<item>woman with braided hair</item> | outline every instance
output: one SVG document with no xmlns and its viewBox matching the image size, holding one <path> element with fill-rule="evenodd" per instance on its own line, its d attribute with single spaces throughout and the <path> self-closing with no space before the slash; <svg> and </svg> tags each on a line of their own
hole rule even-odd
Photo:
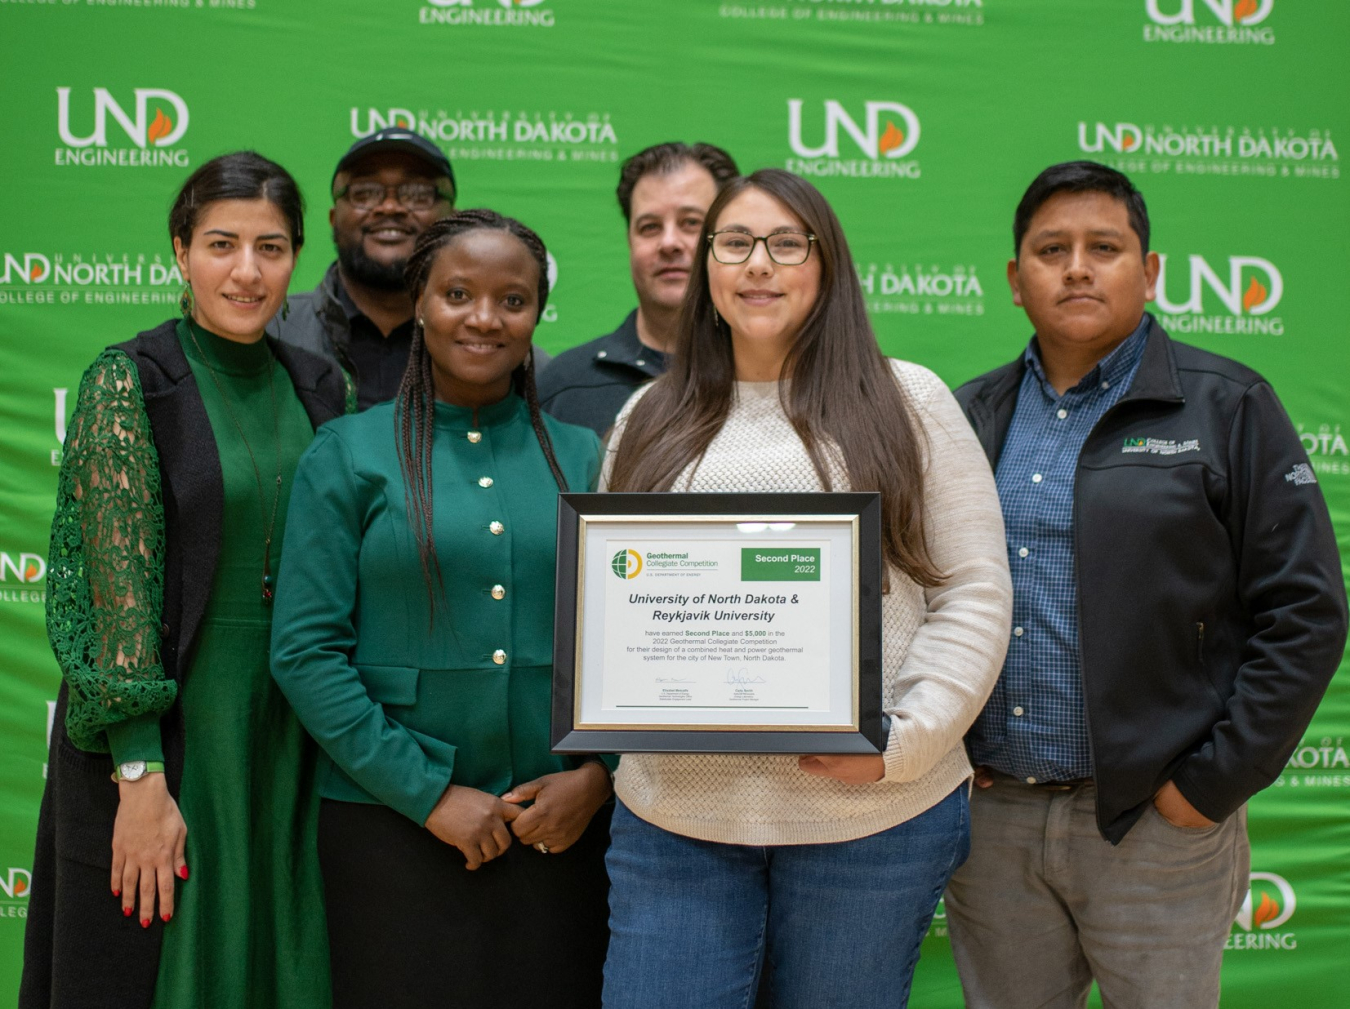
<svg viewBox="0 0 1350 1009">
<path fill-rule="evenodd" d="M 541 415 L 535 390 L 530 338 L 547 299 L 546 252 L 534 231 L 490 211 L 469 209 L 439 220 L 421 235 L 405 272 L 417 313 L 408 368 L 396 400 L 325 426 L 299 464 L 288 518 L 273 641 L 273 675 L 330 760 L 322 775 L 319 850 L 327 903 L 335 1007 L 519 1006 L 524 1000 L 510 969 L 523 963 L 548 984 L 547 1003 L 555 1007 L 597 1006 L 607 934 L 607 883 L 603 865 L 611 784 L 605 764 L 550 755 L 549 738 L 557 492 L 595 486 L 602 451 L 594 433 Z"/>
</svg>

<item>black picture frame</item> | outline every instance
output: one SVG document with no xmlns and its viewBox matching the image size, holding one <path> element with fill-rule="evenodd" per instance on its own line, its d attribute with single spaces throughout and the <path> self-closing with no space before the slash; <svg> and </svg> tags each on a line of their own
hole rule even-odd
<svg viewBox="0 0 1350 1009">
<path fill-rule="evenodd" d="M 882 559 L 880 494 L 873 492 L 822 493 L 566 493 L 559 495 L 551 743 L 553 752 L 564 754 L 609 753 L 701 753 L 878 754 L 884 750 L 888 728 L 882 711 L 881 638 Z M 857 717 L 854 731 L 802 729 L 676 729 L 655 727 L 643 730 L 578 728 L 576 722 L 579 565 L 582 517 L 620 516 L 666 517 L 677 523 L 681 516 L 717 516 L 735 520 L 771 522 L 776 518 L 805 515 L 856 516 L 855 587 L 858 638 L 856 642 Z"/>
</svg>

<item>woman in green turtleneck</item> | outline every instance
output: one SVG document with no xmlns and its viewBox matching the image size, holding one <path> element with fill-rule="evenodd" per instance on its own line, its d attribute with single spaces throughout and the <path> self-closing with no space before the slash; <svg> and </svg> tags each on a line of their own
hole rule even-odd
<svg viewBox="0 0 1350 1009">
<path fill-rule="evenodd" d="M 39 831 L 20 1006 L 327 1008 L 330 998 L 321 883 L 315 850 L 317 811 L 314 746 L 269 676 L 268 653 L 281 532 L 296 464 L 319 424 L 343 412 L 348 388 L 336 367 L 315 356 L 264 340 L 263 327 L 281 305 L 303 240 L 301 199 L 293 179 L 280 166 L 248 151 L 213 159 L 188 178 L 169 215 L 176 258 L 185 281 L 184 316 L 103 352 L 85 375 L 66 441 L 52 536 L 48 597 L 48 630 L 63 676 Z"/>
</svg>

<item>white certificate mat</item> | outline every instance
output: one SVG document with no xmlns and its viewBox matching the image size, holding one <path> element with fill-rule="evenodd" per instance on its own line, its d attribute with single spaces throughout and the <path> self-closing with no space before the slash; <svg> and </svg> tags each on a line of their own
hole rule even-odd
<svg viewBox="0 0 1350 1009">
<path fill-rule="evenodd" d="M 815 515 L 792 520 L 742 523 L 714 516 L 675 523 L 623 516 L 584 519 L 579 533 L 576 729 L 627 729 L 857 730 L 857 681 L 856 524 L 854 516 Z"/>
</svg>

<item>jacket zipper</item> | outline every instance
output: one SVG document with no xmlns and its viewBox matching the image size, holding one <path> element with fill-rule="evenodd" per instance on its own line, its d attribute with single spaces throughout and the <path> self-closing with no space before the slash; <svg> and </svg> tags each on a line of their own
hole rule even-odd
<svg viewBox="0 0 1350 1009">
<path fill-rule="evenodd" d="M 1204 660 L 1204 650 L 1205 628 L 1204 622 L 1196 622 L 1198 643 L 1197 644 L 1197 659 L 1203 666 Z"/>
</svg>

